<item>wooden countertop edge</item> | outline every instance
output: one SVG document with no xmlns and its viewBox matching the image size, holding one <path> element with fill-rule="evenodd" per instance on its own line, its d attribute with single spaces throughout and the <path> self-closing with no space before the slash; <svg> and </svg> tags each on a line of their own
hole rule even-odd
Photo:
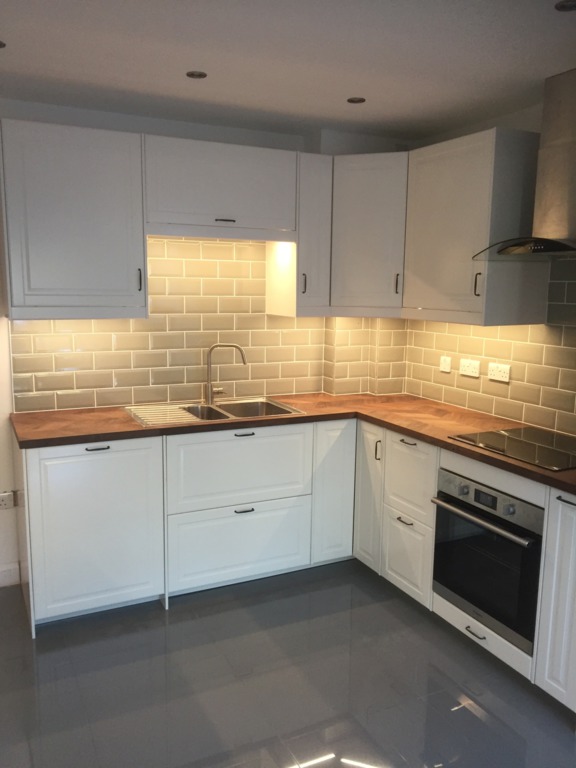
<svg viewBox="0 0 576 768">
<path fill-rule="evenodd" d="M 25 449 L 168 435 L 251 428 L 289 423 L 300 423 L 351 418 L 356 418 L 431 444 L 570 493 L 576 494 L 576 470 L 554 472 L 448 439 L 450 434 L 508 427 L 526 426 L 521 423 L 498 417 L 409 395 L 371 396 L 290 395 L 273 398 L 306 412 L 279 416 L 205 422 L 162 427 L 146 427 L 139 424 L 121 407 L 60 411 L 13 413 L 10 417 L 19 448 Z M 440 429 L 431 417 L 427 418 L 426 410 L 439 410 L 455 417 L 459 425 Z M 412 412 L 411 418 L 404 413 L 396 411 L 399 407 Z M 416 419 L 417 425 L 406 423 Z"/>
</svg>

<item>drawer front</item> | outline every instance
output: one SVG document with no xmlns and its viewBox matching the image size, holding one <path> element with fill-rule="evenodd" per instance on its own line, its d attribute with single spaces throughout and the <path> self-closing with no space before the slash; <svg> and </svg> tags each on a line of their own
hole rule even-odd
<svg viewBox="0 0 576 768">
<path fill-rule="evenodd" d="M 171 593 L 189 591 L 215 585 L 245 580 L 308 565 L 310 560 L 311 496 L 246 505 L 240 504 L 229 507 L 171 516 L 168 521 L 168 588 Z"/>
<path fill-rule="evenodd" d="M 434 525 L 434 507 L 430 500 L 436 494 L 439 449 L 435 446 L 420 440 L 393 432 L 387 432 L 386 441 L 386 459 L 384 500 L 387 505 L 428 525 Z"/>
<path fill-rule="evenodd" d="M 245 428 L 193 435 L 168 436 L 167 441 L 167 514 L 172 514 L 252 502 L 292 497 L 311 493 L 313 424 L 288 424 L 276 427 Z"/>
<path fill-rule="evenodd" d="M 477 644 L 483 647 L 505 663 L 527 678 L 531 680 L 532 658 L 508 642 L 480 623 L 472 619 L 462 611 L 435 593 L 432 602 L 432 611 L 440 616 Z"/>
</svg>

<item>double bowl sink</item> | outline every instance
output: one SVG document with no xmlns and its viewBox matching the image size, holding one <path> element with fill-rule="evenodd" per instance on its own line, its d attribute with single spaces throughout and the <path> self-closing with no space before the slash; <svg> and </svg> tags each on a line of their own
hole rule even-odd
<svg viewBox="0 0 576 768">
<path fill-rule="evenodd" d="M 210 405 L 203 403 L 194 403 L 184 404 L 172 403 L 136 406 L 125 407 L 126 409 L 137 421 L 145 426 L 160 426 L 181 423 L 203 421 L 246 419 L 303 413 L 296 409 L 267 398 L 260 399 L 236 400 Z"/>
</svg>

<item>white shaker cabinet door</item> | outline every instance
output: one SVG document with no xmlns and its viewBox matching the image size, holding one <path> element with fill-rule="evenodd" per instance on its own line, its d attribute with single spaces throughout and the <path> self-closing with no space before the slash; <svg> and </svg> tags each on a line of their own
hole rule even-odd
<svg viewBox="0 0 576 768">
<path fill-rule="evenodd" d="M 385 518 L 382 575 L 413 598 L 427 607 L 431 607 L 432 589 L 432 569 L 434 538 L 434 529 L 385 505 L 384 512 Z"/>
<path fill-rule="evenodd" d="M 141 137 L 136 134 L 66 126 L 2 120 L 2 139 L 7 248 L 10 295 L 10 316 L 14 319 L 92 317 L 137 317 L 146 315 L 146 266 L 143 215 Z"/>
<path fill-rule="evenodd" d="M 402 303 L 402 278 L 403 274 L 408 156 L 404 151 L 395 153 L 343 156 L 334 157 L 331 301 L 333 308 L 400 308 Z"/>
<path fill-rule="evenodd" d="M 537 642 L 535 683 L 565 705 L 576 712 L 576 496 L 552 488 L 548 513 L 543 564 L 543 577 L 538 638 Z"/>
<path fill-rule="evenodd" d="M 356 437 L 356 422 L 353 418 L 348 420 L 320 421 L 314 424 L 313 520 L 312 527 L 312 565 L 352 556 L 352 546 L 354 506 L 354 488 Z"/>
<path fill-rule="evenodd" d="M 386 437 L 385 477 L 384 500 L 386 504 L 399 512 L 417 519 L 431 527 L 435 520 L 435 508 L 430 499 L 436 494 L 439 456 L 439 449 L 435 446 L 412 437 L 389 431 Z"/>
<path fill-rule="evenodd" d="M 357 444 L 353 555 L 379 574 L 381 567 L 382 529 L 383 523 L 383 486 L 385 441 L 386 431 L 382 428 L 360 420 L 358 425 Z"/>
<path fill-rule="evenodd" d="M 102 608 L 161 595 L 164 591 L 162 438 L 141 438 L 127 440 L 26 450 L 28 507 L 35 620 L 40 620 Z"/>
<path fill-rule="evenodd" d="M 296 228 L 296 178 L 297 154 L 291 151 L 146 135 L 145 139 L 146 189 L 146 218 L 149 232 L 153 234 L 155 224 L 200 226 L 231 230 L 231 236 L 240 236 L 235 230 L 249 229 L 294 232 Z"/>
</svg>

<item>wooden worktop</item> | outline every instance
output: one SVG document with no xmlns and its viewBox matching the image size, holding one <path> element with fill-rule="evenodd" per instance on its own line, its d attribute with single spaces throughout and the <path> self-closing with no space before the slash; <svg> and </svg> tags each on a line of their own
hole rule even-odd
<svg viewBox="0 0 576 768">
<path fill-rule="evenodd" d="M 450 435 L 489 430 L 525 426 L 518 422 L 410 395 L 387 395 L 383 396 L 363 395 L 335 396 L 324 394 L 308 394 L 274 397 L 278 402 L 282 402 L 301 410 L 302 414 L 207 422 L 155 428 L 142 426 L 122 407 L 34 412 L 11 414 L 11 420 L 20 448 L 31 448 L 87 442 L 107 441 L 121 439 L 279 424 L 286 422 L 304 422 L 328 419 L 357 417 L 373 423 L 434 444 L 446 449 L 572 493 L 576 493 L 576 470 L 553 472 L 458 442 L 450 439 Z"/>
</svg>

